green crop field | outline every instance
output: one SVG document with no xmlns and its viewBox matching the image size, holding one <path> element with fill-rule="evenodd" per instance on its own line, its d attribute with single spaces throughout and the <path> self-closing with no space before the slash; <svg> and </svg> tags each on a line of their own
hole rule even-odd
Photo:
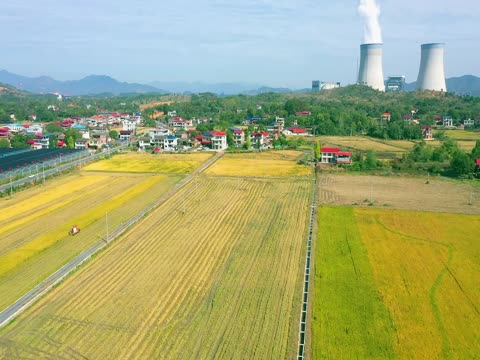
<svg viewBox="0 0 480 360">
<path fill-rule="evenodd" d="M 444 133 L 445 135 L 454 139 L 461 140 L 471 140 L 475 141 L 476 140 L 480 140 L 480 131 L 457 130 L 456 130 L 445 130 Z"/>
<path fill-rule="evenodd" d="M 480 288 L 477 283 L 480 276 L 480 245 L 478 241 L 478 230 L 480 226 L 480 216 L 441 214 L 373 209 L 355 209 L 343 207 L 323 207 L 319 215 L 319 237 L 316 251 L 315 290 L 313 301 L 313 338 L 312 353 L 314 359 L 349 358 L 398 358 L 402 359 L 423 358 L 427 359 L 448 358 L 464 359 L 478 357 L 480 353 Z"/>
</svg>

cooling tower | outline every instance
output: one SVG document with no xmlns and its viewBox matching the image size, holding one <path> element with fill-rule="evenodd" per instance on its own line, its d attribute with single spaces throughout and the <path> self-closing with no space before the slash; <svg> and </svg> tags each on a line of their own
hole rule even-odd
<svg viewBox="0 0 480 360">
<path fill-rule="evenodd" d="M 421 44 L 421 62 L 417 82 L 417 89 L 422 90 L 447 91 L 444 70 L 444 44 L 440 43 Z"/>
<path fill-rule="evenodd" d="M 385 87 L 384 83 L 382 61 L 382 44 L 362 44 L 360 47 L 360 52 L 361 54 L 359 71 L 358 76 L 358 83 L 366 85 L 371 87 L 377 90 L 385 91 Z"/>
</svg>

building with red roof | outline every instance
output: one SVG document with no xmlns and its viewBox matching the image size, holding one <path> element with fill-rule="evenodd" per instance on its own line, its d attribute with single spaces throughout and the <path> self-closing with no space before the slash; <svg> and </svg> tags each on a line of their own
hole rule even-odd
<svg viewBox="0 0 480 360">
<path fill-rule="evenodd" d="M 243 146 L 245 142 L 245 132 L 241 129 L 237 128 L 233 128 L 232 130 L 234 146 L 238 148 Z"/>
<path fill-rule="evenodd" d="M 352 153 L 350 152 L 342 151 L 338 148 L 330 147 L 323 147 L 321 150 L 321 158 L 320 162 L 324 164 L 352 164 Z"/>
<path fill-rule="evenodd" d="M 304 136 L 308 135 L 308 133 L 306 129 L 301 127 L 295 126 L 293 126 L 288 128 L 283 131 L 283 134 L 286 135 L 293 136 L 291 135 L 300 136 Z"/>
<path fill-rule="evenodd" d="M 431 126 L 425 125 L 423 126 L 421 126 L 422 134 L 424 140 L 433 140 L 433 130 Z"/>
<path fill-rule="evenodd" d="M 217 131 L 211 131 L 210 134 L 211 147 L 213 150 L 220 151 L 225 150 L 228 146 L 227 141 L 227 137 L 225 132 Z"/>
</svg>

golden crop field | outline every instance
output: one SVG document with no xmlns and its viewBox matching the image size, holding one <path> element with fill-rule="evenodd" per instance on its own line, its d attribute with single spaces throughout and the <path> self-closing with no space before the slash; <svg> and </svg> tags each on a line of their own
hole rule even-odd
<svg viewBox="0 0 480 360">
<path fill-rule="evenodd" d="M 480 226 L 480 216 L 459 215 L 373 209 L 356 209 L 340 207 L 323 207 L 320 212 L 319 238 L 316 251 L 315 294 L 313 301 L 313 358 L 361 358 L 438 359 L 442 358 L 468 359 L 480 356 L 480 287 L 480 244 L 477 239 Z"/>
<path fill-rule="evenodd" d="M 176 154 L 149 154 L 143 153 L 132 152 L 119 154 L 107 159 L 92 163 L 82 169 L 85 171 L 120 172 L 147 173 L 165 173 L 186 174 L 193 171 L 214 154 L 210 153 Z"/>
<path fill-rule="evenodd" d="M 408 151 L 408 147 L 405 146 L 405 142 L 399 142 L 399 145 L 395 144 L 395 141 L 382 141 L 378 139 L 374 139 L 369 137 L 355 136 L 320 136 L 319 138 L 322 146 L 332 146 L 345 147 L 358 150 L 367 150 L 371 149 L 380 152 L 395 152 L 399 153 Z"/>
<path fill-rule="evenodd" d="M 203 176 L 197 177 L 156 210 L 140 224 L 97 256 L 95 260 L 81 269 L 0 332 L 0 357 L 36 358 L 40 357 L 114 359 L 124 358 L 163 359 L 282 359 L 293 358 L 297 349 L 298 327 L 307 224 L 312 182 L 305 179 L 220 178 Z"/>
<path fill-rule="evenodd" d="M 405 149 L 406 150 L 411 151 L 415 145 L 418 141 L 410 140 L 381 140 L 381 142 L 394 147 L 397 148 Z"/>
<path fill-rule="evenodd" d="M 3 309 L 58 269 L 69 260 L 94 243 L 106 233 L 105 220 L 107 211 L 109 224 L 112 229 L 130 217 L 172 187 L 181 178 L 177 176 L 153 175 L 81 173 L 74 176 L 48 180 L 45 186 L 39 186 L 18 193 L 13 198 L 0 201 L 0 294 L 0 309 Z M 67 235 L 73 225 L 78 225 L 82 231 L 74 237 Z"/>
<path fill-rule="evenodd" d="M 295 160 L 303 159 L 303 153 L 296 151 L 267 151 L 269 152 L 226 154 L 219 160 L 206 170 L 206 174 L 210 175 L 225 176 L 241 176 L 266 177 L 305 176 L 310 176 L 312 173 L 312 168 L 309 166 L 297 164 Z"/>
</svg>

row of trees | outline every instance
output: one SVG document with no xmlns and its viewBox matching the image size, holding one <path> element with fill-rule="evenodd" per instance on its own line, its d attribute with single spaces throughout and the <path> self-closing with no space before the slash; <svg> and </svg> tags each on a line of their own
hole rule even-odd
<svg viewBox="0 0 480 360">
<path fill-rule="evenodd" d="M 425 143 L 424 141 L 418 142 L 410 152 L 405 154 L 401 159 L 396 159 L 391 162 L 382 161 L 378 159 L 375 151 L 371 150 L 364 152 L 354 152 L 353 159 L 353 165 L 348 168 L 351 170 L 374 170 L 390 168 L 399 171 L 427 172 L 431 174 L 442 174 L 452 176 L 466 178 L 464 177 L 480 176 L 479 170 L 475 165 L 475 160 L 480 158 L 480 140 L 477 141 L 475 146 L 470 153 L 464 152 L 452 138 L 446 138 L 440 147 L 434 147 Z"/>
<path fill-rule="evenodd" d="M 420 126 L 404 123 L 403 116 L 417 110 L 415 117 L 421 125 L 433 125 L 437 116 L 451 115 L 457 121 L 469 118 L 475 119 L 480 116 L 480 98 L 441 94 L 433 95 L 429 93 L 411 93 L 389 94 L 381 93 L 364 86 L 350 86 L 332 91 L 306 94 L 263 94 L 255 96 L 247 96 L 241 95 L 225 97 L 218 97 L 212 94 L 193 95 L 190 102 L 182 102 L 157 106 L 157 110 L 165 112 L 176 110 L 178 114 L 187 118 L 203 116 L 211 118 L 216 125 L 225 127 L 241 124 L 246 117 L 258 116 L 263 119 L 258 122 L 258 126 L 265 126 L 274 121 L 277 116 L 285 119 L 286 127 L 290 126 L 296 121 L 299 126 L 312 127 L 317 135 L 349 135 L 366 134 L 378 138 L 401 139 L 418 139 L 422 137 Z M 381 123 L 380 118 L 383 112 L 391 113 L 391 121 L 386 124 Z M 311 115 L 297 117 L 296 112 L 309 111 Z"/>
</svg>

